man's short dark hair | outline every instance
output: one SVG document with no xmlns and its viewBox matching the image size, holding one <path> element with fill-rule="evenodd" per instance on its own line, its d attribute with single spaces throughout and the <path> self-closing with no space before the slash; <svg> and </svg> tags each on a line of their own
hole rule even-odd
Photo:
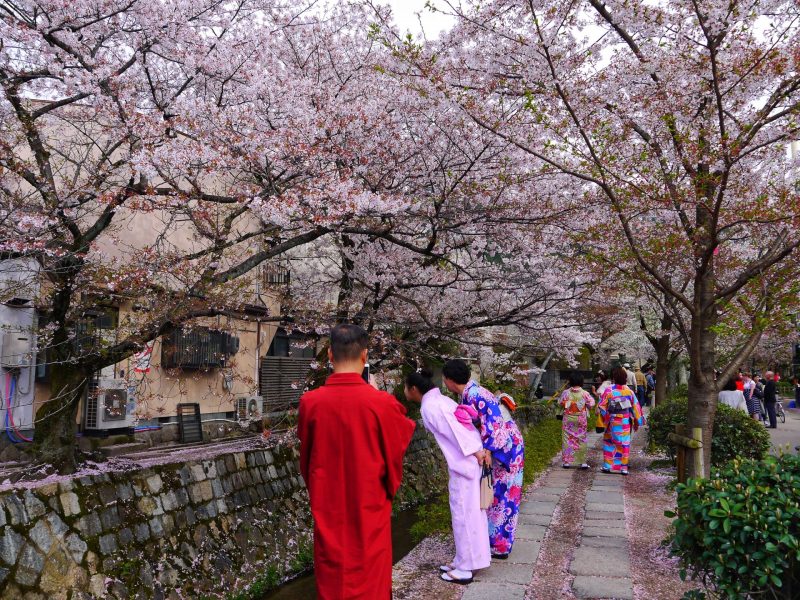
<svg viewBox="0 0 800 600">
<path fill-rule="evenodd" d="M 457 359 L 451 359 L 446 362 L 443 368 L 443 376 L 453 381 L 457 384 L 466 384 L 470 379 L 471 375 L 471 371 L 468 365 L 464 361 Z"/>
<path fill-rule="evenodd" d="M 368 348 L 369 338 L 367 333 L 361 327 L 351 324 L 338 324 L 330 331 L 330 347 L 335 361 L 354 361 L 358 359 L 362 351 Z"/>
</svg>

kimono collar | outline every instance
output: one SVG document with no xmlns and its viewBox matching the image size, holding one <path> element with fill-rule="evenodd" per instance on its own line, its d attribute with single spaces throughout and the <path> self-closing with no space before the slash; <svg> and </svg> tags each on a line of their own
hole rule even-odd
<svg viewBox="0 0 800 600">
<path fill-rule="evenodd" d="M 327 377 L 325 385 L 345 385 L 362 384 L 366 385 L 366 383 L 359 373 L 333 373 Z"/>
<path fill-rule="evenodd" d="M 439 389 L 435 387 L 434 387 L 423 395 L 421 401 L 423 404 L 426 400 L 427 399 L 431 399 L 440 395 L 441 395 L 441 393 Z"/>
<path fill-rule="evenodd" d="M 473 380 L 469 380 L 471 381 L 468 381 L 462 393 L 462 400 L 466 400 L 468 398 L 469 392 L 472 387 L 478 387 L 478 383 Z"/>
</svg>

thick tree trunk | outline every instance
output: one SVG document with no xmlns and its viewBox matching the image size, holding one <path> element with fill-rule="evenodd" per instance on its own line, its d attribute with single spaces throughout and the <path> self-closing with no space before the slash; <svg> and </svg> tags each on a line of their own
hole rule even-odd
<svg viewBox="0 0 800 600">
<path fill-rule="evenodd" d="M 653 407 L 657 406 L 666 400 L 667 396 L 667 380 L 669 368 L 670 340 L 668 336 L 661 336 L 655 345 L 656 355 L 656 368 L 655 379 L 656 377 Z"/>
<path fill-rule="evenodd" d="M 37 460 L 52 465 L 61 473 L 73 473 L 77 467 L 76 415 L 80 401 L 84 396 L 91 376 L 70 364 L 56 363 L 51 366 L 51 398 L 37 410 L 34 443 Z"/>
</svg>

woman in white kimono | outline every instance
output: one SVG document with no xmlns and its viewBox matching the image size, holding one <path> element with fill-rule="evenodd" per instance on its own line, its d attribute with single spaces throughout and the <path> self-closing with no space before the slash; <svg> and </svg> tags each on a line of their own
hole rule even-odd
<svg viewBox="0 0 800 600">
<path fill-rule="evenodd" d="M 425 427 L 435 438 L 446 459 L 449 473 L 449 500 L 456 554 L 451 564 L 440 567 L 442 571 L 441 578 L 445 581 L 462 584 L 471 583 L 473 576 L 473 571 L 488 567 L 491 561 L 486 511 L 480 508 L 480 479 L 482 470 L 478 459 L 485 453 L 480 435 L 471 423 L 462 423 L 454 416 L 458 405 L 432 384 L 430 372 L 422 370 L 406 376 L 405 395 L 409 401 L 421 402 L 421 413 Z"/>
</svg>

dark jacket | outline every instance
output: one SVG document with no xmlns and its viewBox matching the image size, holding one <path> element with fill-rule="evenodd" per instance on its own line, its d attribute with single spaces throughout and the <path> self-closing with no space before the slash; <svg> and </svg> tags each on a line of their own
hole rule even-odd
<svg viewBox="0 0 800 600">
<path fill-rule="evenodd" d="M 764 387 L 764 399 L 765 403 L 772 403 L 776 402 L 777 398 L 776 393 L 776 385 L 774 381 L 767 381 Z"/>
</svg>

